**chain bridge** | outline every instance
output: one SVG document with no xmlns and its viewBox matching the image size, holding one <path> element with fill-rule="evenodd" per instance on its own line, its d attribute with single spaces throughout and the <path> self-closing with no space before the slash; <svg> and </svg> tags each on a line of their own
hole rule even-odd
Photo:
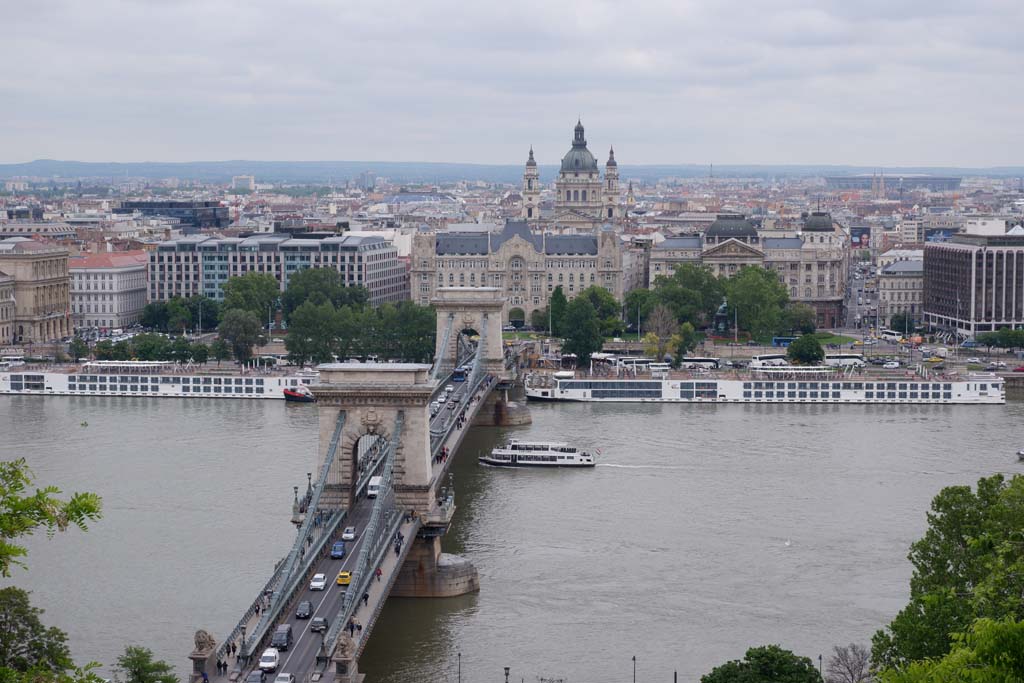
<svg viewBox="0 0 1024 683">
<path fill-rule="evenodd" d="M 281 673 L 294 674 L 296 683 L 327 680 L 337 683 L 355 683 L 363 679 L 357 664 L 387 597 L 446 597 L 479 590 L 477 570 L 466 559 L 441 553 L 441 541 L 455 513 L 455 493 L 445 474 L 470 424 L 502 424 L 508 398 L 493 389 L 507 386 L 515 378 L 518 359 L 501 341 L 502 298 L 497 288 L 441 288 L 434 303 L 438 316 L 434 365 L 387 363 L 340 363 L 319 365 L 319 382 L 311 386 L 319 413 L 319 448 L 314 461 L 306 495 L 293 506 L 293 521 L 299 527 L 293 544 L 251 603 L 243 607 L 238 624 L 220 639 L 202 629 L 196 632 L 192 661 L 191 683 L 203 680 L 260 682 L 259 659 L 278 626 L 290 623 L 294 639 L 280 653 L 276 671 L 265 674 L 268 683 Z M 345 541 L 343 554 L 335 547 L 347 527 L 354 527 L 355 539 Z M 311 579 L 321 573 L 327 581 L 323 590 L 312 590 Z M 307 618 L 296 617 L 298 606 L 307 607 Z M 435 415 L 430 404 L 443 403 Z"/>
</svg>

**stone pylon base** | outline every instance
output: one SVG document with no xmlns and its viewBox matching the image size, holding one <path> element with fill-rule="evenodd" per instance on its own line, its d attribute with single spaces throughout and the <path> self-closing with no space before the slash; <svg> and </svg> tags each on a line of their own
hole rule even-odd
<svg viewBox="0 0 1024 683">
<path fill-rule="evenodd" d="M 451 597 L 479 591 L 480 587 L 478 571 L 467 559 L 459 556 L 440 552 L 440 537 L 430 539 L 416 539 L 402 567 L 391 591 L 391 597 Z"/>
<path fill-rule="evenodd" d="M 518 401 L 508 399 L 507 392 L 496 390 L 487 399 L 485 403 L 480 409 L 474 421 L 474 426 L 515 426 L 532 424 L 532 419 L 526 400 Z"/>
</svg>

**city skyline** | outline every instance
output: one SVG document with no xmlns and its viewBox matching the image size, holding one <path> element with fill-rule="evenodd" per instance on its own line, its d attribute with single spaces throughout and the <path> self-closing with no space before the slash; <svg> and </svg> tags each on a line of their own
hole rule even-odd
<svg viewBox="0 0 1024 683">
<path fill-rule="evenodd" d="M 362 159 L 379 162 L 523 163 L 531 143 L 541 166 L 557 164 L 579 115 L 595 152 L 614 145 L 622 165 L 730 164 L 982 167 L 1017 165 L 1014 119 L 1021 96 L 1008 87 L 1023 50 L 1012 34 L 1024 17 L 1024 8 L 993 2 L 963 6 L 952 3 L 775 4 L 770 8 L 647 2 L 639 5 L 540 4 L 409 7 L 397 4 L 341 7 L 315 2 L 294 6 L 213 2 L 190 6 L 99 2 L 86 6 L 58 2 L 48 7 L 14 6 L 6 13 L 12 28 L 0 51 L 8 63 L 26 65 L 0 75 L 0 91 L 8 105 L 1 163 L 15 163 L 44 158 L 88 161 L 303 160 Z"/>
</svg>

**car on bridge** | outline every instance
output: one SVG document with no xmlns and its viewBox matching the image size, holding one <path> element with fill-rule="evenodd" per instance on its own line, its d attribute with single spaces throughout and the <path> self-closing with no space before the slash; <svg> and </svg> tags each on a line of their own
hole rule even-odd
<svg viewBox="0 0 1024 683">
<path fill-rule="evenodd" d="M 245 679 L 245 683 L 265 683 L 266 677 L 265 672 L 259 669 L 255 669 L 247 675 Z"/>
<path fill-rule="evenodd" d="M 263 672 L 272 672 L 276 670 L 279 664 L 279 651 L 275 648 L 267 648 L 262 654 L 260 658 L 258 668 Z"/>
<path fill-rule="evenodd" d="M 310 629 L 313 632 L 326 632 L 329 628 L 329 620 L 325 617 L 316 617 L 311 620 Z"/>
<path fill-rule="evenodd" d="M 343 585 L 348 586 L 351 582 L 351 572 L 342 570 L 338 573 L 336 581 L 337 585 Z"/>
<path fill-rule="evenodd" d="M 309 590 L 325 590 L 327 582 L 326 575 L 322 573 L 316 573 L 312 578 L 309 585 Z"/>
<path fill-rule="evenodd" d="M 311 617 L 313 612 L 313 607 L 311 601 L 306 600 L 299 603 L 295 615 L 297 619 L 307 619 Z"/>
<path fill-rule="evenodd" d="M 344 529 L 341 538 L 344 541 L 354 541 L 356 538 L 356 530 L 354 526 L 349 526 Z"/>
<path fill-rule="evenodd" d="M 296 679 L 294 674 L 282 672 L 276 676 L 274 683 L 295 683 Z"/>
<path fill-rule="evenodd" d="M 333 544 L 330 553 L 330 557 L 333 559 L 339 559 L 344 558 L 345 554 L 345 543 L 342 541 L 338 541 Z"/>
</svg>

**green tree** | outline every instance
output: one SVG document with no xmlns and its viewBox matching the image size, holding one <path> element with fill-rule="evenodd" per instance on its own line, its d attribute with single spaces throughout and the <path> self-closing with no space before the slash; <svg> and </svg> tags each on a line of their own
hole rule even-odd
<svg viewBox="0 0 1024 683">
<path fill-rule="evenodd" d="M 718 666 L 700 679 L 701 683 L 823 683 L 816 665 L 808 658 L 797 656 L 793 652 L 783 649 L 776 644 L 748 649 L 743 660 L 734 660 Z"/>
<path fill-rule="evenodd" d="M 576 354 L 578 366 L 583 366 L 588 363 L 592 354 L 602 348 L 604 339 L 602 335 L 596 311 L 587 297 L 578 297 L 568 304 L 563 321 L 565 332 L 562 348 L 563 353 Z"/>
<path fill-rule="evenodd" d="M 94 493 L 74 493 L 66 501 L 58 498 L 61 491 L 55 485 L 33 490 L 33 476 L 24 459 L 12 461 L 0 461 L 0 575 L 10 577 L 12 565 L 26 566 L 20 559 L 27 556 L 27 549 L 15 541 L 40 529 L 45 529 L 51 535 L 58 531 L 62 532 L 73 526 L 86 531 L 89 522 L 99 519 L 102 513 L 102 499 Z"/>
<path fill-rule="evenodd" d="M 787 356 L 789 360 L 798 364 L 809 365 L 816 365 L 821 363 L 824 359 L 825 353 L 818 339 L 812 334 L 805 334 L 790 343 L 787 349 Z"/>
<path fill-rule="evenodd" d="M 672 311 L 666 305 L 658 304 L 652 311 L 646 322 L 647 333 L 643 338 L 645 353 L 654 357 L 661 362 L 670 348 L 674 348 L 679 342 L 678 338 L 672 339 L 678 333 L 679 325 Z"/>
<path fill-rule="evenodd" d="M 535 309 L 530 316 L 530 326 L 536 331 L 543 330 L 547 330 L 548 326 L 548 312 L 547 307 L 543 309 Z"/>
<path fill-rule="evenodd" d="M 525 324 L 526 315 L 524 309 L 520 307 L 513 307 L 509 312 L 509 324 L 518 329 Z"/>
<path fill-rule="evenodd" d="M 596 312 L 603 336 L 620 336 L 625 328 L 621 315 L 620 304 L 608 290 L 598 285 L 592 285 L 584 290 L 578 295 L 589 299 Z"/>
<path fill-rule="evenodd" d="M 652 310 L 660 302 L 655 292 L 649 289 L 643 288 L 641 289 L 635 289 L 628 292 L 625 298 L 624 309 L 625 307 L 624 316 L 629 325 L 636 325 L 639 320 L 644 320 L 650 315 Z"/>
<path fill-rule="evenodd" d="M 219 367 L 221 361 L 226 360 L 231 358 L 231 349 L 225 340 L 218 337 L 211 345 L 210 350 L 211 355 L 217 362 Z"/>
<path fill-rule="evenodd" d="M 28 592 L 15 587 L 0 588 L 0 672 L 4 668 L 23 673 L 35 668 L 49 672 L 62 672 L 73 666 L 67 642 L 67 635 L 56 627 L 45 628 L 40 618 L 44 611 L 31 605 Z"/>
<path fill-rule="evenodd" d="M 186 298 L 184 302 L 188 309 L 190 314 L 190 320 L 197 328 L 201 327 L 205 331 L 214 331 L 219 323 L 221 304 L 214 299 L 201 295 Z"/>
<path fill-rule="evenodd" d="M 550 297 L 549 302 L 551 325 L 552 328 L 550 332 L 553 337 L 564 337 L 565 331 L 564 322 L 568 306 L 568 302 L 560 284 L 554 290 Z"/>
<path fill-rule="evenodd" d="M 115 343 L 112 350 L 113 360 L 123 361 L 130 360 L 133 352 L 131 342 L 124 340 Z"/>
<path fill-rule="evenodd" d="M 89 353 L 89 349 L 88 344 L 78 337 L 74 337 L 69 344 L 69 352 L 74 361 L 77 362 L 80 358 L 87 357 Z"/>
<path fill-rule="evenodd" d="M 98 360 L 114 360 L 114 344 L 109 340 L 101 340 L 95 344 L 93 351 L 94 356 Z"/>
<path fill-rule="evenodd" d="M 138 334 L 131 341 L 134 353 L 134 357 L 143 361 L 150 361 L 167 360 L 170 355 L 170 344 L 166 336 L 155 334 Z"/>
<path fill-rule="evenodd" d="M 798 333 L 802 335 L 811 334 L 816 331 L 817 314 L 814 308 L 806 304 L 800 303 L 791 303 L 785 310 L 785 328 L 791 333 Z"/>
<path fill-rule="evenodd" d="M 897 332 L 907 335 L 912 334 L 915 330 L 915 323 L 912 317 L 906 313 L 899 312 L 892 315 L 889 320 L 889 328 Z"/>
<path fill-rule="evenodd" d="M 144 647 L 128 646 L 124 654 L 118 657 L 115 673 L 115 679 L 120 683 L 177 683 L 178 679 L 173 672 L 173 667 L 162 660 L 155 660 L 152 651 Z"/>
<path fill-rule="evenodd" d="M 725 294 L 725 286 L 720 278 L 714 275 L 708 267 L 694 264 L 679 264 L 670 276 L 660 276 L 656 278 L 654 292 L 658 301 L 670 308 L 678 321 L 689 321 L 696 327 L 703 327 L 711 321 Z"/>
<path fill-rule="evenodd" d="M 743 266 L 736 275 L 728 279 L 725 284 L 730 311 L 736 313 L 740 328 L 749 332 L 754 338 L 764 340 L 778 332 L 782 326 L 784 308 L 788 300 L 788 293 L 786 288 L 774 272 L 757 266 Z"/>
<path fill-rule="evenodd" d="M 335 350 L 338 324 L 337 312 L 329 300 L 317 305 L 308 299 L 292 312 L 285 344 L 288 354 L 289 360 L 302 366 L 309 362 L 322 363 L 332 361 Z"/>
<path fill-rule="evenodd" d="M 435 350 L 436 324 L 436 312 L 430 306 L 421 306 L 409 301 L 402 301 L 396 307 L 398 328 L 397 358 L 407 362 L 432 362 Z"/>
<path fill-rule="evenodd" d="M 884 683 L 1005 683 L 1024 681 L 1024 624 L 1013 620 L 996 621 L 989 619 L 979 619 L 973 623 L 967 633 L 955 636 L 952 650 L 942 657 L 913 662 L 902 669 L 890 669 L 882 672 L 879 679 Z"/>
<path fill-rule="evenodd" d="M 332 268 L 309 268 L 297 271 L 290 276 L 286 290 L 281 297 L 281 306 L 284 318 L 290 325 L 292 313 L 304 303 L 309 302 L 318 305 L 328 302 L 336 309 L 347 306 L 365 306 L 369 301 L 369 290 L 360 286 L 346 287 L 341 273 Z"/>
<path fill-rule="evenodd" d="M 169 331 L 174 331 L 178 333 L 182 333 L 192 324 L 192 315 L 184 299 L 176 297 L 169 300 L 166 307 L 167 315 L 167 327 Z"/>
<path fill-rule="evenodd" d="M 179 363 L 186 363 L 192 358 L 192 346 L 188 340 L 184 337 L 178 337 L 169 345 L 168 352 L 169 359 Z"/>
<path fill-rule="evenodd" d="M 140 320 L 140 324 L 144 327 L 158 331 L 168 331 L 168 314 L 166 302 L 158 302 L 148 303 L 144 308 Z"/>
<path fill-rule="evenodd" d="M 266 319 L 272 309 L 276 308 L 277 301 L 280 296 L 280 287 L 276 278 L 272 275 L 263 273 L 249 272 L 244 275 L 229 278 L 223 286 L 224 300 L 222 307 L 222 321 L 225 317 L 228 310 L 241 310 L 249 312 L 259 321 Z"/>
<path fill-rule="evenodd" d="M 965 633 L 976 618 L 1024 620 L 1024 506 L 1024 477 L 1017 475 L 1007 482 L 1001 474 L 979 480 L 975 492 L 968 486 L 947 486 L 933 499 L 924 536 L 912 545 L 908 558 L 914 568 L 910 584 L 910 600 L 885 630 L 877 632 L 872 641 L 872 659 L 876 668 L 903 668 L 909 662 L 942 657 L 950 651 L 954 633 Z"/>
<path fill-rule="evenodd" d="M 694 349 L 698 341 L 698 335 L 693 325 L 689 322 L 684 322 L 679 327 L 677 334 L 678 340 L 675 346 L 675 359 L 677 366 L 684 357 Z"/>
<path fill-rule="evenodd" d="M 197 343 L 191 345 L 190 351 L 190 355 L 193 361 L 198 364 L 205 364 L 209 358 L 210 348 L 205 344 Z"/>
<path fill-rule="evenodd" d="M 235 358 L 242 364 L 246 363 L 252 356 L 252 348 L 260 339 L 262 327 L 257 317 L 253 312 L 242 309 L 229 309 L 224 312 L 218 331 L 220 335 L 229 345 Z"/>
</svg>

